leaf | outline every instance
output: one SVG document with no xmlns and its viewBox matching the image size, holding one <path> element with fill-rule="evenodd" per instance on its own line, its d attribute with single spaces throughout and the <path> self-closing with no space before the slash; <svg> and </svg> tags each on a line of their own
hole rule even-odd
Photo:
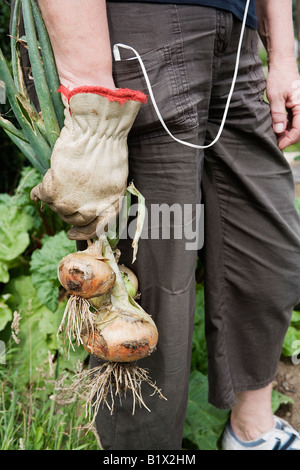
<svg viewBox="0 0 300 470">
<path fill-rule="evenodd" d="M 276 391 L 278 390 L 272 390 L 272 410 L 274 415 L 281 405 L 285 404 L 294 403 L 294 400 L 286 395 L 282 394 L 283 393 Z"/>
<path fill-rule="evenodd" d="M 21 276 L 11 280 L 5 287 L 5 294 L 10 294 L 6 301 L 12 311 L 17 311 L 21 315 L 19 336 L 20 342 L 16 353 L 15 362 L 20 370 L 18 378 L 20 388 L 32 380 L 37 368 L 46 363 L 48 359 L 48 350 L 53 354 L 59 351 L 61 356 L 60 363 L 60 371 L 64 369 L 75 370 L 77 359 L 84 360 L 88 353 L 82 348 L 77 348 L 68 361 L 63 358 L 63 352 L 62 341 L 57 340 L 56 336 L 63 314 L 67 301 L 59 303 L 58 308 L 54 314 L 44 305 L 39 300 L 35 289 L 32 282 L 31 276 Z"/>
<path fill-rule="evenodd" d="M 298 311 L 294 310 L 292 315 L 291 324 L 295 326 L 295 325 L 299 324 L 300 326 L 300 311 Z"/>
<path fill-rule="evenodd" d="M 300 336 L 300 329 L 298 329 L 291 325 L 288 329 L 286 334 L 285 337 L 282 350 L 282 354 L 287 357 L 291 357 L 296 351 L 299 346 Z M 297 345 L 297 347 L 294 346 Z"/>
<path fill-rule="evenodd" d="M 50 337 L 47 331 L 41 329 L 40 326 L 45 318 L 49 321 L 57 322 L 58 320 L 45 306 L 41 304 L 38 298 L 30 276 L 22 276 L 12 279 L 5 287 L 5 292 L 12 294 L 8 300 L 8 304 L 13 311 L 17 311 L 21 315 L 19 336 L 20 341 L 18 350 L 20 354 L 18 359 L 20 370 L 19 380 L 26 382 L 31 380 L 36 371 L 36 368 L 40 366 L 47 359 L 49 347 L 49 339 L 52 334 L 52 329 L 49 331 Z"/>
<path fill-rule="evenodd" d="M 59 316 L 53 315 L 48 308 L 41 303 L 38 298 L 30 276 L 21 276 L 11 280 L 7 285 L 5 290 L 11 294 L 11 296 L 8 302 L 12 310 L 17 311 L 21 315 L 19 339 L 20 339 L 19 348 L 19 356 L 18 360 L 20 369 L 20 374 L 24 383 L 28 383 L 36 372 L 36 369 L 41 366 L 48 356 L 48 351 L 54 352 L 57 348 L 56 333 L 60 319 Z"/>
<path fill-rule="evenodd" d="M 5 283 L 7 283 L 8 282 L 10 277 L 9 272 L 9 263 L 3 262 L 0 261 L 0 282 Z"/>
<path fill-rule="evenodd" d="M 17 187 L 12 198 L 14 204 L 19 207 L 29 207 L 33 209 L 37 212 L 37 204 L 32 201 L 30 195 L 32 188 L 36 186 L 42 182 L 42 176 L 35 168 L 29 167 L 24 167 L 21 172 L 21 176 Z"/>
<path fill-rule="evenodd" d="M 27 247 L 30 241 L 28 232 L 32 227 L 33 220 L 29 215 L 25 214 L 16 207 L 0 204 L 0 257 L 1 261 L 11 261 L 18 257 Z"/>
<path fill-rule="evenodd" d="M 33 448 L 36 450 L 41 450 L 44 444 L 44 431 L 43 427 L 39 426 L 38 426 L 35 433 L 34 442 Z"/>
<path fill-rule="evenodd" d="M 51 237 L 44 237 L 42 248 L 33 252 L 30 263 L 30 270 L 32 274 L 32 280 L 33 284 L 36 289 L 39 300 L 53 312 L 55 312 L 58 306 L 58 297 L 60 284 L 57 275 L 57 271 L 59 263 L 63 257 L 72 252 L 76 251 L 76 242 L 69 240 L 65 232 L 62 231 Z"/>
<path fill-rule="evenodd" d="M 30 167 L 24 167 L 21 173 L 21 177 L 18 185 L 12 198 L 12 203 L 16 206 L 20 208 L 26 213 L 33 217 L 33 226 L 36 230 L 43 225 L 43 221 L 39 213 L 37 204 L 32 201 L 30 197 L 30 193 L 33 187 L 37 185 L 42 182 L 42 177 L 40 173 L 34 168 Z"/>
<path fill-rule="evenodd" d="M 0 331 L 4 330 L 8 322 L 12 320 L 13 315 L 12 311 L 6 303 L 10 296 L 9 294 L 5 294 L 5 295 L 0 296 Z"/>
<path fill-rule="evenodd" d="M 186 442 L 192 443 L 200 450 L 218 450 L 218 441 L 227 422 L 229 417 L 229 410 L 220 410 L 216 408 L 208 403 L 208 380 L 206 376 L 197 371 L 192 371 L 190 378 L 189 393 L 186 418 L 184 432 L 184 438 Z"/>
<path fill-rule="evenodd" d="M 18 209 L 17 207 L 10 204 L 0 204 L 0 282 L 8 283 L 9 277 L 9 267 L 11 262 L 19 257 L 26 249 L 29 246 L 30 242 L 29 232 L 33 226 L 33 220 L 31 216 Z"/>
<path fill-rule="evenodd" d="M 19 183 L 12 197 L 10 197 L 10 204 L 13 204 L 24 212 L 30 215 L 33 219 L 33 229 L 36 230 L 42 229 L 42 233 L 46 229 L 50 233 L 56 233 L 64 229 L 67 231 L 69 228 L 69 224 L 66 224 L 56 213 L 52 211 L 48 205 L 44 205 L 42 211 L 40 205 L 32 201 L 30 195 L 32 188 L 36 186 L 42 182 L 42 175 L 35 168 L 29 167 L 24 167 L 22 171 Z M 1 194 L 0 196 L 0 202 L 1 200 Z"/>
</svg>

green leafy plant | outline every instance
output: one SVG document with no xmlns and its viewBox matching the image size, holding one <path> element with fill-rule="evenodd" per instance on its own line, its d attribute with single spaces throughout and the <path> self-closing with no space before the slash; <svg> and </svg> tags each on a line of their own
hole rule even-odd
<svg viewBox="0 0 300 470">
<path fill-rule="evenodd" d="M 284 341 L 282 353 L 284 356 L 289 357 L 293 356 L 297 348 L 295 348 L 295 344 L 299 344 L 300 338 L 300 311 L 294 311 L 292 316 L 291 323 L 287 331 Z"/>
<path fill-rule="evenodd" d="M 61 231 L 51 237 L 45 236 L 42 241 L 42 248 L 33 252 L 30 262 L 30 269 L 32 276 L 32 282 L 36 289 L 39 300 L 53 312 L 57 310 L 58 305 L 59 291 L 61 287 L 57 274 L 58 265 L 62 258 L 68 254 L 76 251 L 76 243 L 68 239 L 65 231 Z"/>
<path fill-rule="evenodd" d="M 189 394 L 187 412 L 184 433 L 184 446 L 200 450 L 218 450 L 218 442 L 229 417 L 229 410 L 220 410 L 209 404 L 207 399 L 208 395 L 208 385 L 207 376 L 196 370 L 191 372 Z"/>
<path fill-rule="evenodd" d="M 7 294 L 1 295 L 0 298 L 0 332 L 5 329 L 6 325 L 11 321 L 13 317 L 13 313 L 11 309 L 7 304 L 7 302 L 10 298 L 12 294 L 8 293 Z"/>
<path fill-rule="evenodd" d="M 30 243 L 29 231 L 33 226 L 33 220 L 31 216 L 18 210 L 17 207 L 7 204 L 0 203 L 0 282 L 6 283 L 9 279 L 9 270 L 29 245 Z"/>
</svg>

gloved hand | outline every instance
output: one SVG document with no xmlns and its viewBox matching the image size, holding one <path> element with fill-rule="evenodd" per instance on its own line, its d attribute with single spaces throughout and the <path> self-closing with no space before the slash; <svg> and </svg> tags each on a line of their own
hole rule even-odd
<svg viewBox="0 0 300 470">
<path fill-rule="evenodd" d="M 35 201 L 43 201 L 65 221 L 73 226 L 68 233 L 69 239 L 80 240 L 86 240 L 100 234 L 113 217 L 118 214 L 120 198 L 126 193 L 128 170 L 128 156 L 127 137 L 142 103 L 146 101 L 146 97 L 142 92 L 125 89 L 111 90 L 95 87 L 81 87 L 70 91 L 61 85 L 59 90 L 62 94 L 65 107 L 65 119 L 64 126 L 53 150 L 50 168 L 45 175 L 42 183 L 31 190 L 31 199 Z"/>
</svg>

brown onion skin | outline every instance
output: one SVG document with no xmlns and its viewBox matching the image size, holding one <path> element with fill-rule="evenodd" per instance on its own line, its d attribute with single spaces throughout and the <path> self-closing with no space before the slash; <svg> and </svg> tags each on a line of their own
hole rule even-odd
<svg viewBox="0 0 300 470">
<path fill-rule="evenodd" d="M 158 339 L 157 329 L 152 324 L 140 319 L 136 319 L 127 314 L 120 314 L 118 317 L 107 324 L 101 329 L 95 325 L 94 332 L 90 331 L 85 331 L 81 336 L 83 343 L 83 347 L 90 353 L 100 359 L 115 362 L 132 362 L 143 358 L 149 355 L 155 350 Z"/>
<path fill-rule="evenodd" d="M 63 258 L 60 263 L 58 269 L 58 277 L 62 285 L 69 294 L 79 296 L 83 298 L 91 298 L 100 296 L 109 291 L 114 285 L 116 280 L 116 276 L 111 266 L 102 259 L 83 252 L 79 252 L 70 254 Z"/>
</svg>

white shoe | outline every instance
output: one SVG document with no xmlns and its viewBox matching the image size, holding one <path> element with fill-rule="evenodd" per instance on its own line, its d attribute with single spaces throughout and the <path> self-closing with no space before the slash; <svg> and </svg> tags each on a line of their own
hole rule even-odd
<svg viewBox="0 0 300 470">
<path fill-rule="evenodd" d="M 300 435 L 289 423 L 274 415 L 274 426 L 271 430 L 264 433 L 257 439 L 252 441 L 241 441 L 234 433 L 229 422 L 228 422 L 223 435 L 222 442 L 222 450 L 300 450 Z"/>
</svg>

